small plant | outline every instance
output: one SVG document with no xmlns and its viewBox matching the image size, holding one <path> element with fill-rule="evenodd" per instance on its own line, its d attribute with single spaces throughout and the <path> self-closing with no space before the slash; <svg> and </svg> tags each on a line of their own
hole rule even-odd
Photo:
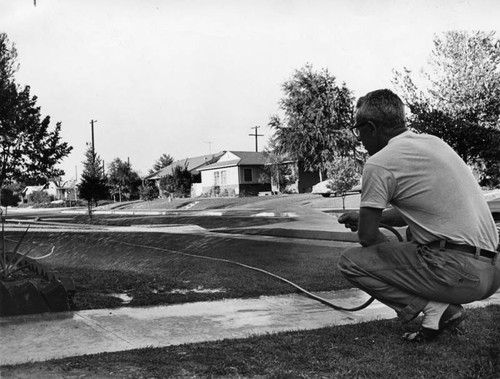
<svg viewBox="0 0 500 379">
<path fill-rule="evenodd" d="M 346 194 L 354 185 L 358 183 L 360 176 L 360 168 L 354 159 L 345 157 L 339 157 L 327 164 L 327 176 L 332 179 L 327 186 L 329 188 L 342 196 L 343 205 L 343 209 L 345 209 L 345 200 Z"/>
</svg>

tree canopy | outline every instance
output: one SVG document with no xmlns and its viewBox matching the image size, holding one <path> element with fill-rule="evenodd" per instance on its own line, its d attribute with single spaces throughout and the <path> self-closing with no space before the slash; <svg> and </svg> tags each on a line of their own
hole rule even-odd
<svg viewBox="0 0 500 379">
<path fill-rule="evenodd" d="M 129 200 L 134 196 L 139 197 L 139 188 L 141 181 L 137 172 L 133 171 L 129 162 L 122 161 L 120 158 L 116 158 L 108 165 L 108 173 L 109 183 L 114 197 L 118 193 L 120 203 L 122 200 L 122 196 Z"/>
<path fill-rule="evenodd" d="M 99 156 L 95 153 L 93 148 L 89 147 L 85 154 L 86 159 L 83 163 L 84 165 L 84 169 L 81 177 L 81 181 L 78 187 L 81 198 L 86 200 L 88 204 L 89 214 L 92 218 L 92 205 L 97 203 L 97 201 L 108 198 L 109 194 L 107 179 L 104 170 L 103 163 Z"/>
<path fill-rule="evenodd" d="M 409 126 L 418 131 L 436 135 L 444 140 L 454 148 L 464 161 L 479 170 L 481 184 L 493 186 L 500 184 L 500 99 L 500 42 L 496 37 L 494 32 L 479 32 L 450 31 L 434 37 L 434 47 L 429 62 L 429 69 L 423 73 L 418 86 L 410 71 L 395 72 L 394 83 L 399 89 L 406 104 L 410 108 Z"/>
<path fill-rule="evenodd" d="M 31 95 L 29 85 L 22 88 L 16 84 L 14 76 L 18 66 L 15 45 L 10 43 L 6 33 L 0 33 L 0 143 L 1 147 L 0 164 L 0 187 L 5 183 L 16 181 L 22 181 L 28 184 L 37 184 L 50 178 L 62 175 L 65 172 L 55 167 L 61 160 L 71 152 L 72 148 L 65 142 L 61 142 L 61 122 L 56 123 L 55 127 L 51 129 L 49 116 L 42 117 L 40 107 L 36 105 L 37 97 Z"/>
<path fill-rule="evenodd" d="M 169 154 L 163 153 L 159 159 L 155 161 L 154 165 L 153 166 L 151 170 L 150 168 L 150 174 L 154 173 L 162 169 L 163 168 L 168 166 L 174 162 L 174 158 Z"/>
<path fill-rule="evenodd" d="M 280 192 L 285 192 L 289 185 L 297 181 L 297 177 L 291 164 L 290 165 L 290 160 L 287 154 L 280 153 L 276 147 L 275 139 L 271 138 L 262 153 L 265 157 L 266 161 L 264 168 L 264 173 L 271 179 L 271 183 L 275 185 Z"/>
<path fill-rule="evenodd" d="M 275 141 L 277 151 L 301 162 L 306 170 L 324 172 L 326 168 L 326 164 L 336 156 L 348 156 L 354 154 L 357 142 L 348 128 L 352 124 L 353 118 L 354 100 L 351 92 L 345 85 L 337 86 L 335 77 L 330 74 L 328 70 L 314 71 L 311 65 L 307 65 L 295 71 L 291 78 L 282 85 L 284 95 L 279 104 L 284 116 L 272 115 L 268 124 L 274 131 L 273 137 Z"/>
<path fill-rule="evenodd" d="M 327 175 L 330 181 L 327 187 L 336 193 L 342 196 L 343 204 L 343 209 L 345 209 L 345 201 L 346 193 L 359 182 L 362 174 L 361 166 L 353 159 L 346 157 L 337 157 L 327 165 Z"/>
<path fill-rule="evenodd" d="M 174 169 L 171 175 L 164 176 L 160 180 L 160 187 L 163 192 L 167 194 L 172 194 L 177 197 L 189 197 L 191 192 L 191 187 L 195 180 L 194 176 L 188 169 L 186 165 L 184 166 L 177 165 Z"/>
</svg>

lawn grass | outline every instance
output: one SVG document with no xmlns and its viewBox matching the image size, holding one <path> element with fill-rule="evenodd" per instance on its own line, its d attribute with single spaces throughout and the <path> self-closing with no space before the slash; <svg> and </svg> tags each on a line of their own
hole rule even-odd
<svg viewBox="0 0 500 379">
<path fill-rule="evenodd" d="M 120 299 L 110 295 L 125 294 L 133 298 L 127 306 L 163 305 L 230 298 L 245 298 L 297 292 L 295 288 L 270 276 L 228 263 L 203 259 L 199 255 L 238 262 L 266 270 L 290 280 L 311 291 L 325 291 L 349 288 L 350 286 L 335 268 L 342 249 L 325 242 L 294 242 L 272 241 L 261 238 L 246 239 L 222 237 L 217 235 L 204 235 L 149 233 L 109 233 L 105 232 L 83 233 L 47 233 L 33 232 L 28 236 L 26 246 L 46 246 L 55 246 L 54 254 L 40 261 L 46 266 L 64 276 L 71 276 L 76 284 L 75 309 L 115 308 L 123 305 Z M 177 253 L 186 253 L 192 256 L 181 255 Z"/>
<path fill-rule="evenodd" d="M 148 348 L 112 353 L 90 355 L 12 366 L 1 367 L 2 378 L 32 378 L 75 377 L 110 378 L 223 377 L 310 378 L 498 378 L 500 374 L 500 328 L 497 323 L 500 318 L 500 306 L 494 305 L 481 309 L 470 309 L 470 316 L 465 322 L 465 332 L 457 337 L 446 332 L 437 341 L 426 344 L 412 344 L 401 340 L 400 335 L 405 331 L 412 330 L 418 326 L 416 321 L 403 327 L 395 319 L 324 328 L 310 331 L 299 331 L 257 336 L 245 339 L 230 340 L 157 348 Z"/>
</svg>

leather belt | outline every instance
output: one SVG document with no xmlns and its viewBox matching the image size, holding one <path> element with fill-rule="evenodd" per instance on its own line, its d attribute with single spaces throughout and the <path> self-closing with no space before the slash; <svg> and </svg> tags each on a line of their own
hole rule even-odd
<svg viewBox="0 0 500 379">
<path fill-rule="evenodd" d="M 438 248 L 454 250 L 465 252 L 474 255 L 478 254 L 483 257 L 494 258 L 500 253 L 498 252 L 482 249 L 479 249 L 473 246 L 468 245 L 458 244 L 451 243 L 447 241 L 435 241 L 425 245 L 434 248 Z"/>
</svg>

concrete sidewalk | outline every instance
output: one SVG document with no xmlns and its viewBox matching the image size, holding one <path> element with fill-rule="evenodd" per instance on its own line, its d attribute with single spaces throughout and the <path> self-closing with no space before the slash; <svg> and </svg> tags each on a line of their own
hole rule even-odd
<svg viewBox="0 0 500 379">
<path fill-rule="evenodd" d="M 352 313 L 336 311 L 320 303 L 302 295 L 294 294 L 283 296 L 266 296 L 255 299 L 238 299 L 156 307 L 105 309 L 55 313 L 0 318 L 0 364 L 4 365 L 97 353 L 119 351 L 148 347 L 159 347 L 232 338 L 245 338 L 250 336 L 285 331 L 314 329 L 323 327 L 391 318 L 395 317 L 395 311 L 376 301 L 364 310 Z M 316 294 L 340 306 L 351 307 L 361 305 L 368 297 L 364 292 L 355 289 L 343 291 Z M 469 304 L 468 307 L 484 306 L 490 304 L 500 304 L 500 291 L 485 301 Z"/>
</svg>

